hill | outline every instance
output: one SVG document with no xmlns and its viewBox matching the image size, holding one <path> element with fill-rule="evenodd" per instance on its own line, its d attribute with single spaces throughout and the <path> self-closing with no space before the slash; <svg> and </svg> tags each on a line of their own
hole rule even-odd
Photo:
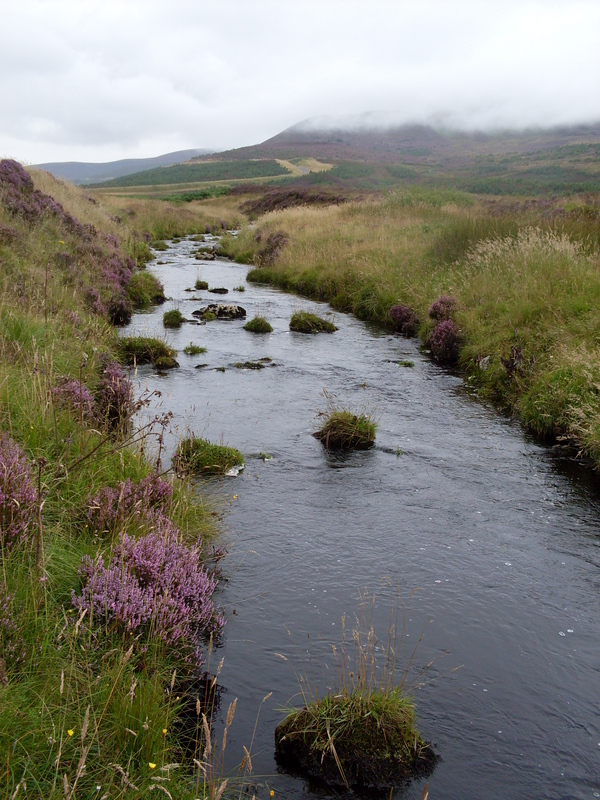
<svg viewBox="0 0 600 800">
<path fill-rule="evenodd" d="M 330 124 L 325 120 L 300 122 L 260 144 L 220 153 L 219 158 L 237 160 L 277 158 L 291 160 L 309 157 L 338 165 L 328 173 L 307 175 L 305 182 L 360 188 L 382 188 L 403 182 L 448 186 L 483 194 L 557 194 L 600 190 L 600 123 L 568 127 L 516 131 L 470 132 L 440 129 L 419 125 L 406 125 L 391 127 L 342 127 L 343 123 Z"/>
<path fill-rule="evenodd" d="M 58 178 L 67 180 L 77 185 L 89 183 L 98 183 L 146 170 L 167 166 L 185 161 L 195 156 L 202 156 L 212 151 L 204 149 L 189 149 L 187 150 L 177 151 L 150 158 L 121 159 L 116 161 L 100 163 L 92 162 L 52 162 L 36 165 L 37 168 L 45 170 Z"/>
</svg>

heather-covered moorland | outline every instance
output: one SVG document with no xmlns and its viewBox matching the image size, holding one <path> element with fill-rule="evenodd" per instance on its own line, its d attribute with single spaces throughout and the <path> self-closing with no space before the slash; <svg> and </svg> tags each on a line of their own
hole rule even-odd
<svg viewBox="0 0 600 800">
<path fill-rule="evenodd" d="M 210 792 L 200 765 L 204 756 L 199 677 L 207 667 L 211 647 L 226 622 L 215 595 L 219 552 L 211 546 L 212 516 L 184 482 L 165 476 L 158 461 L 145 457 L 169 420 L 168 414 L 137 430 L 130 420 L 145 398 L 136 398 L 114 327 L 130 319 L 134 301 L 130 289 L 145 255 L 144 245 L 157 231 L 128 225 L 88 195 L 39 172 L 30 174 L 12 160 L 0 162 L 0 530 L 0 663 L 2 782 L 4 795 L 52 798 L 143 796 L 160 786 L 170 796 L 184 798 Z M 183 234 L 208 225 L 203 216 L 174 221 L 166 204 L 155 224 Z"/>
</svg>

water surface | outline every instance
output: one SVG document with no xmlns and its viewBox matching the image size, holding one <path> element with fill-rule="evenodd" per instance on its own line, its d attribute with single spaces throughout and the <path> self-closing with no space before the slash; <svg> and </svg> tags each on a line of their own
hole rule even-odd
<svg viewBox="0 0 600 800">
<path fill-rule="evenodd" d="M 220 597 L 228 612 L 222 676 L 225 703 L 238 696 L 238 712 L 227 743 L 230 764 L 239 762 L 252 737 L 256 715 L 265 695 L 253 747 L 253 765 L 278 795 L 297 797 L 312 793 L 303 781 L 278 774 L 273 757 L 273 730 L 298 691 L 297 674 L 307 668 L 322 692 L 333 677 L 323 666 L 333 644 L 339 644 L 341 615 L 355 613 L 360 589 L 376 592 L 375 627 L 385 638 L 389 620 L 388 594 L 381 582 L 400 585 L 405 596 L 417 589 L 406 617 L 409 644 L 426 631 L 415 658 L 416 669 L 431 663 L 427 684 L 414 694 L 421 731 L 443 758 L 429 780 L 430 800 L 498 798 L 600 798 L 600 531 L 598 486 L 591 476 L 525 435 L 520 427 L 472 398 L 461 380 L 432 364 L 413 342 L 382 332 L 347 315 L 335 314 L 336 334 L 309 336 L 289 332 L 289 316 L 302 307 L 326 315 L 329 307 L 248 283 L 244 294 L 232 288 L 245 283 L 246 268 L 226 261 L 198 262 L 189 256 L 194 244 L 185 240 L 158 256 L 168 263 L 152 266 L 173 301 L 147 314 L 137 314 L 125 333 L 163 334 L 162 313 L 177 306 L 187 315 L 208 302 L 235 302 L 270 319 L 274 333 L 260 336 L 243 331 L 243 321 L 218 321 L 167 333 L 179 353 L 180 369 L 161 376 L 148 367 L 138 370 L 139 385 L 162 390 L 161 407 L 174 411 L 174 428 L 167 447 L 187 431 L 234 446 L 247 455 L 247 467 L 240 476 L 211 482 L 209 490 L 225 500 L 224 533 L 230 552 L 224 567 L 228 582 Z M 373 413 L 378 424 L 376 448 L 343 458 L 328 456 L 311 434 L 319 426 L 318 412 L 327 406 L 324 389 L 341 404 Z M 185 291 L 198 277 L 231 290 L 224 298 L 196 291 L 206 302 L 193 301 Z M 259 371 L 235 369 L 234 362 L 270 357 L 275 365 Z M 190 341 L 208 347 L 205 355 L 189 357 L 181 351 Z M 401 797 L 421 798 L 423 780 L 404 788 Z M 413 368 L 396 364 L 403 359 L 413 361 Z"/>
</svg>

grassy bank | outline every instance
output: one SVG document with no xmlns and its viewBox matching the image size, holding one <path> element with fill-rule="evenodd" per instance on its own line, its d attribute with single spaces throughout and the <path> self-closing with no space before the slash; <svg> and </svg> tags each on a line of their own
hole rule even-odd
<svg viewBox="0 0 600 800">
<path fill-rule="evenodd" d="M 459 335 L 458 363 L 470 383 L 485 398 L 494 400 L 542 437 L 565 439 L 596 464 L 600 464 L 600 408 L 598 400 L 600 312 L 599 201 L 595 195 L 576 200 L 486 201 L 464 193 L 414 189 L 371 200 L 324 208 L 296 208 L 264 215 L 254 228 L 224 242 L 227 252 L 239 261 L 256 264 L 248 279 L 266 282 L 316 299 L 327 300 L 333 307 L 390 326 L 389 308 L 398 302 L 417 312 L 419 336 L 428 343 L 434 324 L 427 311 L 439 295 L 452 295 L 458 302 L 452 318 Z"/>
<path fill-rule="evenodd" d="M 4 797 L 66 798 L 144 796 L 156 789 L 182 799 L 210 794 L 200 770 L 194 771 L 192 757 L 202 758 L 202 719 L 195 705 L 210 635 L 217 636 L 224 622 L 213 596 L 216 584 L 209 541 L 214 534 L 212 516 L 185 483 L 159 474 L 160 466 L 144 457 L 169 417 L 135 433 L 129 419 L 140 403 L 119 360 L 118 339 L 110 321 L 112 308 L 128 302 L 127 287 L 136 267 L 126 254 L 137 234 L 90 197 L 43 174 L 34 173 L 35 188 L 15 162 L 0 162 L 0 641 L 0 786 Z"/>
</svg>

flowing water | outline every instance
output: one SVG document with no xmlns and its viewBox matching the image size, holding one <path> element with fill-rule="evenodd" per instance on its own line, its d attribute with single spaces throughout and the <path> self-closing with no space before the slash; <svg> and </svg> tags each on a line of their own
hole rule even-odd
<svg viewBox="0 0 600 800">
<path fill-rule="evenodd" d="M 600 798 L 600 493 L 591 475 L 525 435 L 520 427 L 472 398 L 461 380 L 433 364 L 414 341 L 387 334 L 344 314 L 335 314 L 336 334 L 311 336 L 291 333 L 287 327 L 292 311 L 306 308 L 326 315 L 329 307 L 249 283 L 244 294 L 232 288 L 245 283 L 246 268 L 223 260 L 199 263 L 189 255 L 195 245 L 185 240 L 158 256 L 168 263 L 151 266 L 173 301 L 146 314 L 138 314 L 124 332 L 163 336 L 162 313 L 176 306 L 187 316 L 208 302 L 235 302 L 270 319 L 275 332 L 260 336 L 243 331 L 244 321 L 217 321 L 168 332 L 168 339 L 179 351 L 180 369 L 160 375 L 149 367 L 138 369 L 139 386 L 162 391 L 160 407 L 174 411 L 174 428 L 166 450 L 186 431 L 236 447 L 248 457 L 245 472 L 211 482 L 208 489 L 224 501 L 224 537 L 230 547 L 224 570 L 228 582 L 219 596 L 229 616 L 223 646 L 213 657 L 213 667 L 223 655 L 224 703 L 240 698 L 226 748 L 230 765 L 238 762 L 252 739 L 257 713 L 261 708 L 252 749 L 254 772 L 277 796 L 298 797 L 314 792 L 302 780 L 277 773 L 272 735 L 286 705 L 298 700 L 298 674 L 306 672 L 322 692 L 332 681 L 330 649 L 341 642 L 341 617 L 355 614 L 361 589 L 376 593 L 374 624 L 382 639 L 387 638 L 390 593 L 384 584 L 399 585 L 404 598 L 416 589 L 404 618 L 409 647 L 425 630 L 410 673 L 415 683 L 425 674 L 426 685 L 413 691 L 420 729 L 442 758 L 429 780 L 429 800 L 485 798 Z M 376 448 L 342 458 L 330 456 L 310 434 L 320 425 L 316 415 L 327 406 L 324 389 L 340 404 L 372 412 L 378 424 Z M 184 291 L 198 277 L 230 290 L 226 297 Z M 271 357 L 274 363 L 261 371 L 235 369 L 235 362 Z M 420 799 L 425 781 L 416 781 L 400 791 L 399 796 Z M 181 352 L 191 342 L 207 347 L 207 354 L 191 357 Z"/>
</svg>

